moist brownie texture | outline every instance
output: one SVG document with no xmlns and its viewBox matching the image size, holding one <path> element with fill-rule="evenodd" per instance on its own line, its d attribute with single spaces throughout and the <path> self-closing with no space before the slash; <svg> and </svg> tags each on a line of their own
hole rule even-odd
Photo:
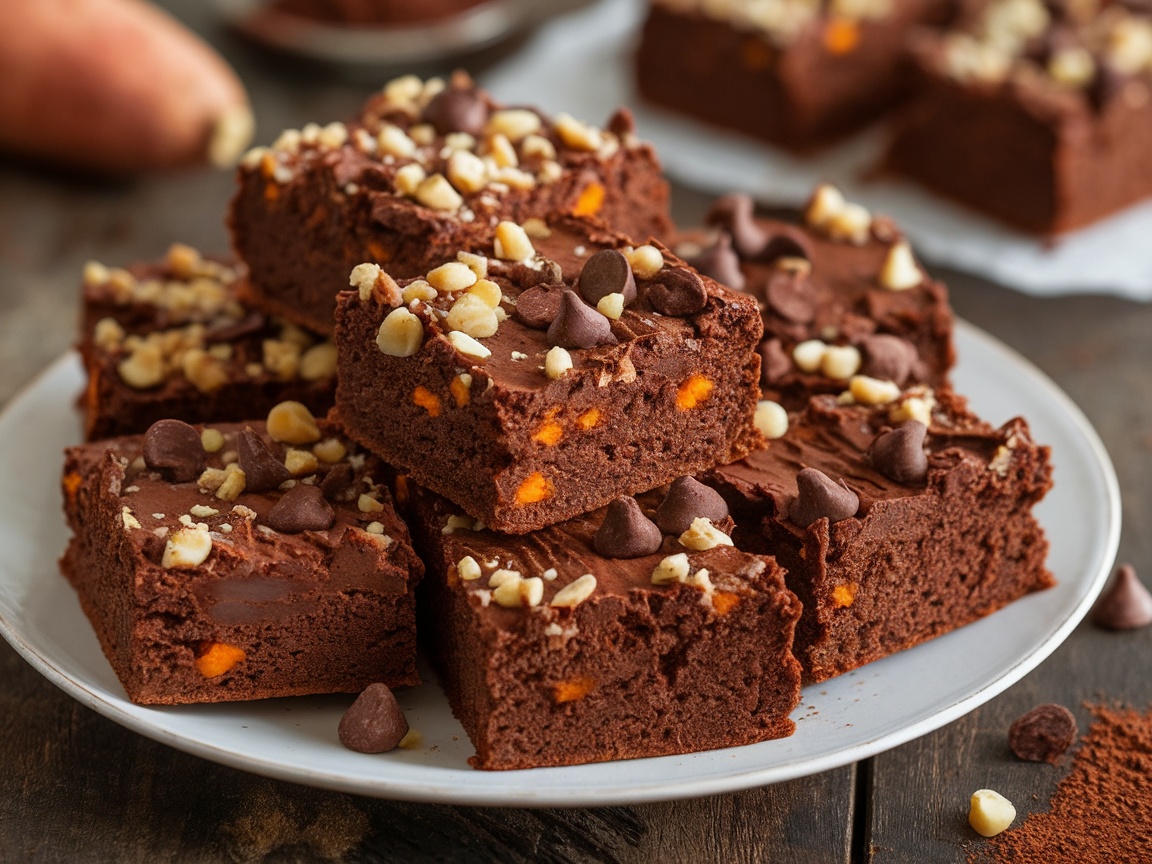
<svg viewBox="0 0 1152 864">
<path fill-rule="evenodd" d="M 1048 448 L 1033 444 L 1025 421 L 1015 418 L 997 430 L 972 415 L 960 397 L 944 392 L 932 397 L 922 393 L 879 407 L 839 404 L 833 396 L 818 396 L 793 420 L 786 434 L 744 460 L 716 470 L 708 479 L 728 501 L 737 524 L 735 536 L 739 548 L 773 554 L 786 569 L 788 586 L 799 596 L 804 609 L 794 648 L 809 681 L 821 681 L 939 635 L 990 613 L 1026 594 L 1054 584 L 1044 564 L 1048 543 L 1030 511 L 1051 486 Z M 928 426 L 910 418 L 928 405 Z"/>
<path fill-rule="evenodd" d="M 942 21 L 950 4 L 945 0 L 870 0 L 822 3 L 799 0 L 717 3 L 706 0 L 653 0 L 643 32 L 636 62 L 637 85 L 643 97 L 677 111 L 799 151 L 807 151 L 832 142 L 870 122 L 907 95 L 908 66 L 903 49 L 908 33 L 919 24 Z"/>
<path fill-rule="evenodd" d="M 899 388 L 921 383 L 933 387 L 945 387 L 955 356 L 952 338 L 953 318 L 945 285 L 930 278 L 917 263 L 906 238 L 889 218 L 871 215 L 864 207 L 846 201 L 834 186 L 819 185 L 807 205 L 802 226 L 753 216 L 753 202 L 745 195 L 729 195 L 717 200 L 707 216 L 711 229 L 686 232 L 671 246 L 704 274 L 755 297 L 763 309 L 764 335 L 760 348 L 763 395 L 794 410 L 803 407 L 814 393 L 837 393 L 856 385 L 858 376 L 895 383 Z"/>
<path fill-rule="evenodd" d="M 1036 0 L 994 0 L 969 5 L 952 31 L 924 35 L 914 46 L 921 92 L 899 120 L 886 160 L 887 166 L 941 194 L 1031 233 L 1052 234 L 1080 227 L 1152 195 L 1152 151 L 1145 144 L 1152 135 L 1152 22 L 1147 6 L 1132 4 L 1049 4 Z"/>
<path fill-rule="evenodd" d="M 319 414 L 329 410 L 335 393 L 335 348 L 329 340 L 249 308 L 236 296 L 237 267 L 203 258 L 194 248 L 174 244 L 164 261 L 113 269 L 91 261 L 84 270 L 82 329 L 79 345 L 88 379 L 83 399 L 86 436 L 90 439 L 144 432 L 155 421 L 176 416 L 188 422 L 236 421 L 263 415 L 284 399 L 300 401 Z"/>
<path fill-rule="evenodd" d="M 431 648 L 451 705 L 477 750 L 471 764 L 481 769 L 514 769 L 675 754 L 746 744 L 791 734 L 795 725 L 788 717 L 799 699 L 799 665 L 789 651 L 799 607 L 772 558 L 738 552 L 708 519 L 697 516 L 687 546 L 652 523 L 659 518 L 660 493 L 619 500 L 606 508 L 520 538 L 473 529 L 474 521 L 444 499 L 417 489 L 414 528 L 428 561 L 427 593 Z"/>
<path fill-rule="evenodd" d="M 395 80 L 369 101 L 356 121 L 287 131 L 269 148 L 255 148 L 242 161 L 230 221 L 235 249 L 249 267 L 248 297 L 263 308 L 323 332 L 331 332 L 335 293 L 347 287 L 348 272 L 363 261 L 377 262 L 398 278 L 420 275 L 460 250 L 484 241 L 496 222 L 559 213 L 593 216 L 640 240 L 670 230 L 667 186 L 652 148 L 636 139 L 630 114 L 619 111 L 602 130 L 562 113 L 549 118 L 534 109 L 502 106 L 459 74 L 447 84 L 439 78 L 424 82 L 411 76 Z"/>
<path fill-rule="evenodd" d="M 212 702 L 331 692 L 358 692 L 375 681 L 391 686 L 417 684 L 414 587 L 424 571 L 402 522 L 395 515 L 379 464 L 313 419 L 298 403 L 282 403 L 264 423 L 194 427 L 175 420 L 159 421 L 144 434 L 69 448 L 63 478 L 66 514 L 74 536 L 61 565 L 131 701 L 141 704 Z"/>
<path fill-rule="evenodd" d="M 522 534 L 600 507 L 617 495 L 646 491 L 674 478 L 738 459 L 760 441 L 752 421 L 758 396 L 760 319 L 754 300 L 701 277 L 655 245 L 631 248 L 623 237 L 580 220 L 565 217 L 529 225 L 533 238 L 515 223 L 501 223 L 485 256 L 465 254 L 417 280 L 396 282 L 374 265 L 359 266 L 353 276 L 361 291 L 341 294 L 336 339 L 338 350 L 337 419 L 354 439 L 497 531 Z"/>
</svg>

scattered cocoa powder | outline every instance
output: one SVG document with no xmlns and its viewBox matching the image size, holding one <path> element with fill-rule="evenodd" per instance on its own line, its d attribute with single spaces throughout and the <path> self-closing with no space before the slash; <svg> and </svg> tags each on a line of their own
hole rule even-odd
<svg viewBox="0 0 1152 864">
<path fill-rule="evenodd" d="M 1060 783 L 1046 813 L 1030 814 L 1022 824 L 981 845 L 969 855 L 969 863 L 1054 864 L 1061 861 L 1082 864 L 1112 864 L 1147 860 L 1152 848 L 1152 712 L 1089 706 L 1096 719 L 1083 740 L 1069 773 Z"/>
</svg>

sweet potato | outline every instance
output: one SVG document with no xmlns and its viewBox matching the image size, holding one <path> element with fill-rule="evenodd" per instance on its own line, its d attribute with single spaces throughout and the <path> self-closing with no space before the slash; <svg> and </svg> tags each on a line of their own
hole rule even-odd
<svg viewBox="0 0 1152 864">
<path fill-rule="evenodd" d="M 127 173 L 203 163 L 230 164 L 251 139 L 253 121 L 244 87 L 225 61 L 184 26 L 145 0 L 19 0 L 4 4 L 4 25 L 0 29 L 0 148 L 38 159 L 100 172 Z"/>
</svg>

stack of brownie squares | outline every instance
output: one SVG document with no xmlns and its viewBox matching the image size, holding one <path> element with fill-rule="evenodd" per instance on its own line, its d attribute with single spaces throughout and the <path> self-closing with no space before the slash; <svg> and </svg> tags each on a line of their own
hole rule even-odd
<svg viewBox="0 0 1152 864">
<path fill-rule="evenodd" d="M 684 753 L 788 736 L 802 682 L 826 679 L 943 633 L 1049 584 L 1043 534 L 1029 511 L 1050 485 L 1048 457 L 1019 418 L 996 430 L 974 416 L 947 383 L 953 357 L 947 290 L 924 273 L 897 227 L 820 186 L 798 226 L 755 217 L 746 197 L 720 199 L 702 229 L 678 232 L 667 217 L 667 191 L 655 155 L 620 112 L 604 128 L 496 102 L 462 75 L 447 81 L 401 78 L 387 86 L 355 121 L 288 132 L 244 157 L 229 220 L 240 263 L 213 262 L 180 245 L 156 266 L 86 270 L 84 337 L 88 437 L 123 436 L 70 449 L 64 472 L 65 509 L 75 536 L 62 565 L 131 699 L 142 704 L 219 701 L 415 684 L 416 622 L 453 711 L 474 743 L 476 768 L 515 769 Z"/>
</svg>

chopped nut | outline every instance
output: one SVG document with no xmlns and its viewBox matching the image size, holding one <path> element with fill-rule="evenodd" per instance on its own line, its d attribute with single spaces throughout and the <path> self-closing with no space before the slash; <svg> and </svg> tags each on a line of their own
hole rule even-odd
<svg viewBox="0 0 1152 864">
<path fill-rule="evenodd" d="M 423 280 L 416 280 L 404 287 L 401 294 L 403 303 L 407 305 L 417 301 L 431 302 L 437 298 L 437 291 L 427 282 Z"/>
<path fill-rule="evenodd" d="M 831 378 L 845 380 L 852 377 L 859 370 L 862 360 L 860 352 L 855 346 L 837 346 L 833 345 L 826 348 L 821 359 L 820 369 L 823 374 Z"/>
<path fill-rule="evenodd" d="M 165 372 L 162 353 L 160 345 L 154 342 L 141 343 L 117 368 L 118 374 L 133 389 L 146 389 L 159 385 L 165 379 Z"/>
<path fill-rule="evenodd" d="M 871 213 L 863 206 L 849 202 L 845 204 L 842 210 L 829 218 L 822 226 L 829 237 L 835 240 L 847 241 L 857 245 L 863 245 L 868 241 L 872 220 Z"/>
<path fill-rule="evenodd" d="M 814 339 L 801 342 L 795 346 L 792 353 L 793 362 L 802 372 L 813 373 L 820 369 L 828 346 L 822 341 Z"/>
<path fill-rule="evenodd" d="M 992 789 L 981 789 L 972 794 L 970 801 L 970 808 L 968 820 L 971 827 L 984 837 L 992 837 L 1002 832 L 1010 826 L 1016 817 L 1016 810 L 1010 801 Z"/>
<path fill-rule="evenodd" d="M 98 347 L 105 350 L 113 348 L 123 342 L 126 334 L 120 324 L 114 318 L 106 317 L 98 321 L 94 329 L 93 340 Z"/>
<path fill-rule="evenodd" d="M 199 518 L 205 518 L 217 515 L 221 512 L 209 506 L 201 504 L 196 504 L 191 507 L 189 511 L 192 516 Z"/>
<path fill-rule="evenodd" d="M 348 139 L 348 131 L 346 125 L 340 122 L 331 122 L 321 129 L 317 141 L 320 146 L 325 149 L 337 149 L 345 144 Z"/>
<path fill-rule="evenodd" d="M 558 591 L 554 596 L 550 604 L 552 607 L 565 608 L 573 608 L 589 598 L 597 587 L 597 580 L 593 574 L 584 574 Z"/>
<path fill-rule="evenodd" d="M 181 360 L 181 368 L 186 379 L 201 393 L 209 394 L 218 390 L 228 383 L 229 378 L 227 368 L 218 360 L 201 349 L 192 349 L 185 352 Z"/>
<path fill-rule="evenodd" d="M 330 464 L 338 463 L 343 460 L 347 453 L 347 449 L 343 442 L 336 438 L 329 438 L 315 444 L 312 449 L 313 454 L 321 461 Z"/>
<path fill-rule="evenodd" d="M 1012 460 L 1013 452 L 1008 446 L 1000 445 L 993 456 L 988 465 L 988 469 L 1001 477 L 1006 477 Z"/>
<path fill-rule="evenodd" d="M 244 490 L 246 483 L 246 476 L 237 463 L 229 463 L 223 471 L 221 481 L 215 491 L 215 497 L 221 500 L 234 501 Z"/>
<path fill-rule="evenodd" d="M 496 309 L 500 304 L 502 300 L 502 291 L 498 284 L 487 279 L 481 278 L 473 285 L 467 289 L 469 294 L 475 295 L 483 301 L 489 308 Z"/>
<path fill-rule="evenodd" d="M 400 128 L 392 124 L 384 124 L 377 136 L 377 146 L 380 154 L 403 158 L 409 158 L 413 156 L 417 149 L 415 142 Z"/>
<path fill-rule="evenodd" d="M 134 515 L 128 506 L 122 506 L 121 518 L 126 530 L 131 529 L 138 529 L 142 527 L 142 525 Z"/>
<path fill-rule="evenodd" d="M 550 140 L 540 135 L 532 134 L 525 137 L 521 144 L 521 150 L 525 157 L 552 160 L 556 158 L 556 149 Z"/>
<path fill-rule="evenodd" d="M 330 342 L 323 342 L 309 348 L 301 357 L 299 363 L 299 376 L 307 381 L 317 381 L 331 378 L 336 372 L 337 353 L 335 345 Z"/>
<path fill-rule="evenodd" d="M 548 378 L 555 380 L 561 377 L 568 371 L 573 368 L 573 362 L 570 353 L 562 347 L 554 346 L 547 353 L 545 359 L 545 372 Z"/>
<path fill-rule="evenodd" d="M 474 338 L 486 338 L 495 334 L 499 325 L 494 309 L 476 294 L 466 293 L 459 297 L 454 303 L 444 320 L 450 329 L 464 333 Z"/>
<path fill-rule="evenodd" d="M 515 149 L 509 139 L 503 134 L 497 133 L 490 136 L 487 141 L 488 153 L 498 167 L 505 168 L 518 166 L 519 162 Z"/>
<path fill-rule="evenodd" d="M 471 336 L 459 330 L 453 330 L 447 334 L 448 340 L 456 350 L 467 356 L 481 359 L 485 359 L 491 356 L 491 351 L 485 346 Z"/>
<path fill-rule="evenodd" d="M 428 283 L 438 291 L 445 293 L 452 293 L 462 291 L 472 286 L 478 281 L 476 273 L 467 265 L 458 261 L 452 261 L 444 264 L 429 272 L 426 277 Z"/>
<path fill-rule="evenodd" d="M 418 202 L 432 209 L 440 211 L 454 211 L 459 209 L 463 203 L 463 198 L 442 174 L 436 173 L 419 183 L 413 195 Z"/>
<path fill-rule="evenodd" d="M 843 195 L 837 187 L 824 183 L 816 187 L 806 207 L 804 216 L 806 224 L 815 228 L 822 228 L 834 217 L 840 214 L 844 209 L 847 203 Z"/>
<path fill-rule="evenodd" d="M 218 429 L 210 428 L 204 428 L 201 433 L 201 442 L 205 452 L 212 453 L 218 452 L 224 446 L 224 436 Z"/>
<path fill-rule="evenodd" d="M 686 553 L 678 553 L 666 557 L 654 568 L 651 579 L 652 584 L 661 585 L 685 580 L 689 572 L 689 563 Z"/>
<path fill-rule="evenodd" d="M 484 280 L 487 275 L 488 265 L 488 259 L 484 256 L 464 251 L 457 252 L 457 261 L 466 265 L 475 273 L 478 280 Z"/>
<path fill-rule="evenodd" d="M 398 193 L 407 196 L 415 196 L 417 190 L 425 180 L 427 175 L 423 167 L 417 163 L 410 163 L 397 170 L 394 180 L 395 187 Z"/>
<path fill-rule="evenodd" d="M 321 439 L 321 434 L 313 416 L 307 407 L 300 402 L 288 400 L 278 404 L 271 409 L 266 420 L 268 434 L 275 440 L 289 444 L 311 444 Z"/>
<path fill-rule="evenodd" d="M 923 275 L 915 260 L 910 245 L 905 240 L 899 240 L 890 247 L 881 269 L 878 279 L 880 286 L 888 290 L 895 291 L 905 290 L 918 286 L 923 280 Z"/>
<path fill-rule="evenodd" d="M 1058 83 L 1073 87 L 1082 87 L 1091 81 L 1096 73 L 1096 64 L 1088 50 L 1082 47 L 1077 46 L 1062 49 L 1054 52 L 1048 62 L 1048 74 Z"/>
<path fill-rule="evenodd" d="M 417 353 L 422 345 L 424 334 L 423 324 L 420 319 L 406 308 L 400 307 L 390 312 L 380 324 L 376 341 L 382 353 L 397 357 L 409 357 Z"/>
<path fill-rule="evenodd" d="M 294 477 L 313 474 L 319 469 L 319 462 L 317 458 L 312 452 L 293 448 L 288 448 L 285 457 L 285 466 Z"/>
<path fill-rule="evenodd" d="M 167 539 L 161 562 L 163 568 L 195 568 L 207 559 L 212 550 L 213 542 L 210 534 L 206 531 L 196 528 L 185 527 L 177 530 Z"/>
<path fill-rule="evenodd" d="M 532 258 L 536 252 L 527 234 L 521 226 L 509 221 L 502 221 L 497 226 L 495 231 L 494 250 L 496 257 L 503 260 L 518 261 L 526 261 Z"/>
<path fill-rule="evenodd" d="M 492 113 L 489 118 L 485 130 L 488 135 L 503 134 L 510 142 L 518 142 L 538 132 L 542 126 L 540 116 L 529 109 L 503 109 Z"/>
<path fill-rule="evenodd" d="M 363 492 L 358 499 L 357 505 L 360 512 L 369 513 L 381 512 L 385 509 L 384 504 L 371 495 Z"/>
<path fill-rule="evenodd" d="M 903 423 L 908 420 L 917 420 L 927 426 L 931 426 L 932 418 L 932 411 L 935 405 L 935 400 L 930 391 L 926 396 L 910 396 L 893 405 L 889 412 L 889 421 L 895 424 Z"/>
<path fill-rule="evenodd" d="M 543 185 L 547 185 L 556 182 L 563 176 L 564 170 L 562 166 L 557 162 L 552 160 L 548 160 L 543 162 L 538 172 L 537 177 L 538 182 Z"/>
<path fill-rule="evenodd" d="M 95 287 L 102 285 L 109 281 L 110 277 L 110 272 L 108 268 L 98 261 L 90 260 L 84 265 L 83 272 L 83 281 L 86 286 Z"/>
<path fill-rule="evenodd" d="M 754 426 L 766 439 L 780 439 L 788 431 L 789 423 L 787 411 L 778 403 L 768 400 L 762 400 L 757 403 L 754 415 Z"/>
<path fill-rule="evenodd" d="M 269 339 L 265 339 L 262 344 L 263 352 L 262 361 L 264 367 L 282 381 L 292 380 L 298 372 L 301 350 L 300 346 L 294 342 Z"/>
<path fill-rule="evenodd" d="M 873 406 L 889 404 L 899 398 L 901 392 L 899 387 L 893 382 L 856 374 L 850 381 L 849 392 L 856 403 Z"/>
<path fill-rule="evenodd" d="M 682 545 L 694 551 L 702 551 L 724 545 L 732 546 L 733 542 L 729 536 L 715 527 L 709 519 L 702 517 L 698 517 L 693 520 L 689 529 L 677 538 Z"/>
<path fill-rule="evenodd" d="M 553 125 L 564 144 L 573 149 L 587 151 L 597 151 L 604 142 L 603 133 L 598 129 L 580 121 L 568 114 L 562 113 L 555 117 Z"/>
<path fill-rule="evenodd" d="M 461 580 L 468 581 L 473 581 L 479 579 L 482 575 L 480 566 L 472 556 L 465 556 L 457 562 L 457 572 Z"/>
<path fill-rule="evenodd" d="M 701 568 L 683 581 L 687 584 L 700 590 L 709 595 L 714 591 L 714 586 L 711 580 L 709 571 L 705 568 Z"/>
<path fill-rule="evenodd" d="M 471 530 L 475 530 L 475 522 L 470 516 L 454 514 L 448 517 L 445 524 L 441 529 L 441 533 L 445 535 L 454 534 L 458 529 Z M 504 571 L 508 573 L 513 571 Z"/>
<path fill-rule="evenodd" d="M 606 317 L 612 320 L 618 320 L 624 311 L 625 299 L 623 293 L 611 293 L 602 297 L 598 302 L 596 307 L 599 312 Z"/>
<path fill-rule="evenodd" d="M 635 248 L 626 247 L 623 252 L 631 267 L 635 276 L 641 279 L 651 279 L 663 268 L 665 261 L 662 253 L 654 246 L 646 244 Z"/>
</svg>

